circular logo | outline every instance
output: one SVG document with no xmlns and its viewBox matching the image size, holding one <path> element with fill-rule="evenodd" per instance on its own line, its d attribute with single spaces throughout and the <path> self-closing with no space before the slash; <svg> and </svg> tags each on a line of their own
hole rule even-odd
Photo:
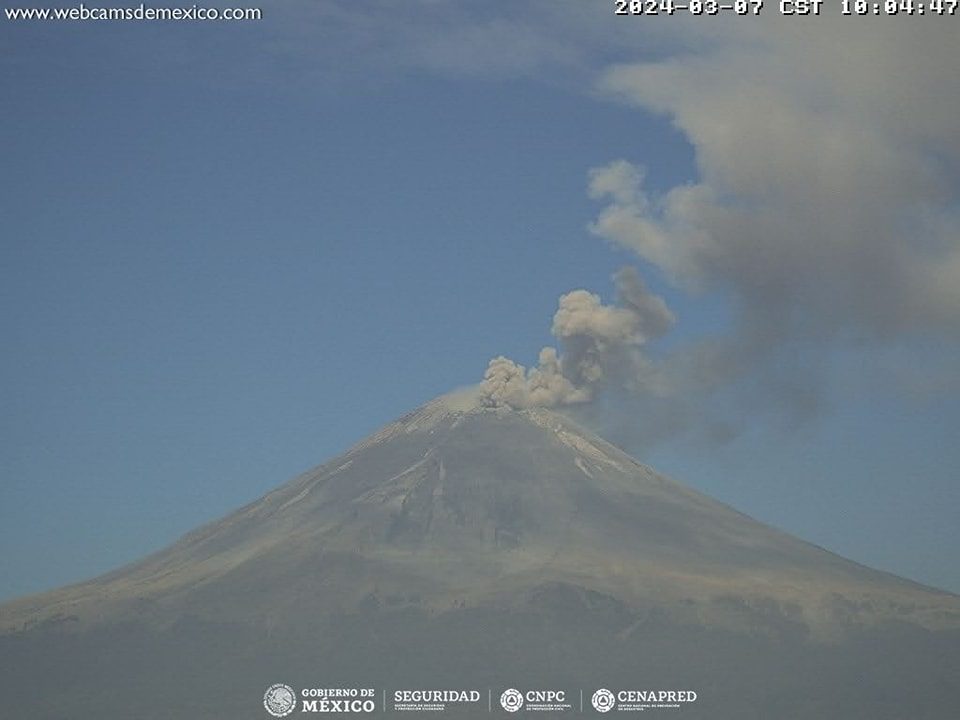
<svg viewBox="0 0 960 720">
<path fill-rule="evenodd" d="M 501 696 L 500 699 L 501 706 L 508 712 L 516 712 L 522 708 L 524 702 L 522 694 L 516 689 L 511 688 L 504 691 Z"/>
<path fill-rule="evenodd" d="M 592 704 L 595 710 L 602 713 L 605 713 L 611 710 L 615 705 L 615 696 L 609 689 L 601 688 L 594 693 L 591 699 Z"/>
<path fill-rule="evenodd" d="M 275 717 L 283 717 L 293 712 L 296 706 L 296 693 L 289 685 L 278 683 L 269 687 L 264 695 L 263 703 L 266 710 L 269 714 Z"/>
</svg>

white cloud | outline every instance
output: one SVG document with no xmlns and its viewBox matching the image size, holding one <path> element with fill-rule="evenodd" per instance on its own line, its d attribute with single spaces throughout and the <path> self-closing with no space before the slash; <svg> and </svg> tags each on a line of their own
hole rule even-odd
<svg viewBox="0 0 960 720">
<path fill-rule="evenodd" d="M 657 61 L 617 65 L 603 73 L 602 88 L 633 104 L 668 116 L 686 135 L 695 149 L 699 180 L 655 196 L 644 189 L 642 170 L 621 160 L 591 172 L 590 195 L 608 202 L 592 226 L 594 232 L 656 264 L 679 284 L 732 292 L 741 309 L 744 332 L 768 332 L 774 324 L 780 337 L 848 335 L 884 338 L 917 331 L 956 334 L 960 327 L 960 241 L 956 222 L 960 140 L 955 121 L 960 115 L 960 75 L 952 71 L 948 60 L 959 37 L 944 23 L 843 22 L 843 18 L 808 22 L 767 21 L 764 36 L 726 24 L 724 36 L 708 52 L 686 52 Z"/>
</svg>

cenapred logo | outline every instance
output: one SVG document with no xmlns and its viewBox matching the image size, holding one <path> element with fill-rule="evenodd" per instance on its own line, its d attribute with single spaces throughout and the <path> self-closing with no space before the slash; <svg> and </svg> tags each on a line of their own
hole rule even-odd
<svg viewBox="0 0 960 720">
<path fill-rule="evenodd" d="M 595 710 L 602 713 L 608 712 L 615 707 L 616 701 L 614 694 L 609 690 L 605 688 L 600 688 L 592 695 L 591 702 Z"/>
<path fill-rule="evenodd" d="M 281 683 L 277 683 L 270 686 L 264 694 L 263 703 L 266 710 L 269 714 L 275 717 L 284 717 L 293 712 L 296 707 L 297 699 L 295 691 L 288 685 Z"/>
<path fill-rule="evenodd" d="M 524 701 L 523 696 L 519 690 L 513 688 L 509 688 L 502 693 L 500 699 L 500 704 L 506 711 L 511 713 L 519 711 L 523 706 Z"/>
<path fill-rule="evenodd" d="M 686 705 L 694 704 L 697 700 L 697 694 L 694 690 L 629 689 L 612 691 L 606 688 L 600 688 L 594 692 L 590 701 L 597 712 L 606 713 L 616 708 L 618 716 L 623 712 L 637 712 L 655 709 L 679 709 Z"/>
</svg>

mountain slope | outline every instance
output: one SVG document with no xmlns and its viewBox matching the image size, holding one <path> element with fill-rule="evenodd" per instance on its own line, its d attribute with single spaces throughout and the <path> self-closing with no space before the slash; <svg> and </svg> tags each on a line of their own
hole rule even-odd
<svg viewBox="0 0 960 720">
<path fill-rule="evenodd" d="M 851 562 L 753 520 L 720 503 L 665 478 L 559 414 L 544 410 L 517 411 L 479 407 L 467 396 L 439 397 L 328 463 L 296 478 L 245 508 L 189 534 L 168 549 L 93 581 L 6 604 L 0 610 L 0 660 L 10 658 L 24 684 L 52 671 L 76 675 L 76 662 L 94 652 L 117 662 L 107 666 L 167 711 L 185 701 L 149 680 L 159 667 L 177 676 L 185 656 L 232 667 L 232 682 L 266 683 L 271 668 L 284 667 L 291 677 L 320 668 L 343 682 L 449 682 L 462 685 L 499 681 L 508 670 L 531 678 L 597 674 L 597 683 L 642 670 L 666 683 L 686 678 L 715 688 L 710 717 L 741 716 L 748 704 L 777 702 L 753 696 L 745 689 L 763 675 L 769 688 L 791 688 L 801 667 L 807 676 L 859 677 L 871 642 L 903 657 L 877 676 L 920 671 L 908 648 L 926 657 L 935 646 L 939 669 L 922 677 L 931 718 L 942 716 L 940 685 L 957 677 L 960 598 Z M 67 684 L 71 706 L 98 702 L 95 689 L 107 677 L 92 670 Z M 194 670 L 220 698 L 219 711 L 242 690 L 206 676 L 203 665 Z M 138 670 L 125 661 L 132 646 L 147 650 L 150 661 Z M 430 653 L 412 664 L 395 659 L 411 643 Z M 649 647 L 658 647 L 658 663 L 647 668 Z M 735 658 L 744 672 L 731 675 L 725 664 Z M 202 707 L 186 704 L 183 710 L 205 718 Z M 868 703 L 873 718 L 886 716 Z M 53 699 L 47 717 L 58 717 Z"/>
<path fill-rule="evenodd" d="M 656 473 L 559 414 L 544 410 L 513 411 L 459 405 L 445 396 L 394 423 L 335 460 L 301 476 L 227 518 L 189 534 L 169 550 L 95 581 L 12 605 L 4 614 L 6 627 L 42 618 L 45 609 L 68 615 L 104 614 L 106 608 L 139 613 L 145 604 L 197 603 L 196 611 L 245 620 L 262 612 L 251 600 L 251 591 L 270 599 L 270 607 L 297 605 L 300 593 L 311 611 L 349 607 L 369 596 L 419 596 L 419 602 L 432 607 L 510 603 L 544 582 L 564 582 L 591 588 L 635 604 L 704 600 L 729 594 L 775 600 L 813 626 L 855 619 L 867 622 L 892 615 L 933 628 L 959 623 L 958 598 L 860 566 L 768 527 Z M 236 598 L 224 591 L 232 586 L 244 593 Z"/>
</svg>

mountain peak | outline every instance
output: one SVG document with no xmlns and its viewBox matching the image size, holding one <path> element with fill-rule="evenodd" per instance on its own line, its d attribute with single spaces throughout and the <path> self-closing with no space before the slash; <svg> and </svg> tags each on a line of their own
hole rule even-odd
<svg viewBox="0 0 960 720">
<path fill-rule="evenodd" d="M 390 424 L 330 462 L 305 473 L 235 513 L 190 533 L 169 549 L 106 577 L 24 602 L 9 618 L 14 622 L 68 609 L 80 618 L 109 607 L 125 613 L 147 602 L 157 607 L 180 603 L 208 612 L 212 596 L 220 616 L 237 617 L 260 612 L 230 588 L 244 587 L 287 607 L 309 599 L 310 611 L 354 606 L 367 596 L 417 596 L 420 607 L 443 608 L 459 602 L 474 606 L 521 603 L 541 586 L 559 583 L 609 595 L 630 606 L 666 605 L 674 611 L 723 624 L 731 619 L 717 598 L 736 597 L 789 609 L 811 628 L 832 626 L 840 616 L 866 622 L 893 615 L 926 626 L 956 623 L 960 613 L 956 598 L 863 567 L 769 527 L 665 477 L 553 410 L 485 407 L 473 389 L 442 395 Z M 275 569 L 284 568 L 291 576 L 278 582 Z"/>
<path fill-rule="evenodd" d="M 229 715 L 247 715 L 246 695 L 222 679 L 255 672 L 258 687 L 277 681 L 274 659 L 286 658 L 300 685 L 339 676 L 347 687 L 375 676 L 392 686 L 419 686 L 423 678 L 454 688 L 477 682 L 512 683 L 533 667 L 568 674 L 573 663 L 582 681 L 602 667 L 601 684 L 619 676 L 624 688 L 672 667 L 662 682 L 672 685 L 700 666 L 696 688 L 716 692 L 714 671 L 750 659 L 718 718 L 750 716 L 749 695 L 766 672 L 779 709 L 782 693 L 792 693 L 805 717 L 812 694 L 795 689 L 796 657 L 823 682 L 840 682 L 845 691 L 863 681 L 860 670 L 882 655 L 894 663 L 878 679 L 918 670 L 946 687 L 954 672 L 940 661 L 960 629 L 960 598 L 856 564 L 765 525 L 657 473 L 553 409 L 488 407 L 469 388 L 433 399 L 332 460 L 294 479 L 227 517 L 197 529 L 166 550 L 89 582 L 6 604 L 0 614 L 0 660 L 15 671 L 7 696 L 56 669 L 62 679 L 98 665 L 88 658 L 120 658 L 113 670 L 92 676 L 91 688 L 113 688 L 119 675 L 140 693 L 145 681 L 136 671 L 139 657 L 168 658 L 159 695 L 171 703 L 168 676 L 218 690 L 218 697 L 236 699 Z M 112 694 L 92 695 L 78 715 L 100 717 Z M 183 717 L 222 717 L 221 705 L 212 713 L 184 699 Z M 842 680 L 824 661 L 834 662 L 838 642 L 848 643 Z M 67 686 L 47 717 L 62 717 L 62 702 L 78 702 Z M 869 717 L 902 717 L 914 710 L 884 716 L 870 697 Z M 875 642 L 888 643 L 891 653 L 877 652 Z"/>
</svg>

